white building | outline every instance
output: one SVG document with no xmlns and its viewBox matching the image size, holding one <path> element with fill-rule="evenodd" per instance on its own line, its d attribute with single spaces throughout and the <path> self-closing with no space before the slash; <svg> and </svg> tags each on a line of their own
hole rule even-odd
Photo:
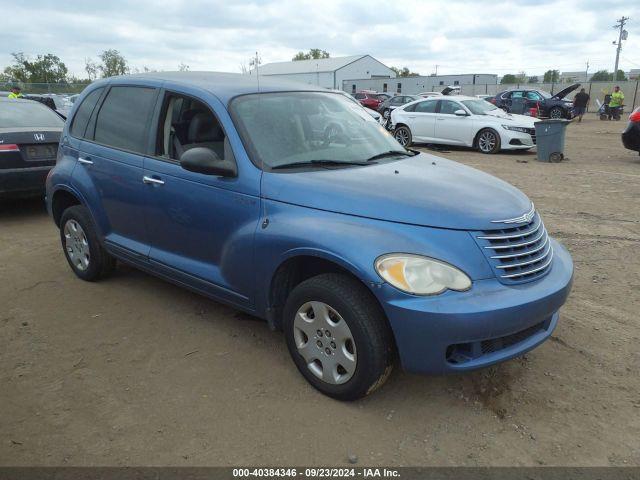
<svg viewBox="0 0 640 480">
<path fill-rule="evenodd" d="M 259 66 L 259 75 L 277 77 L 292 81 L 296 81 L 328 88 L 341 89 L 345 80 L 358 79 L 372 79 L 379 78 L 390 79 L 397 75 L 388 67 L 369 55 L 357 55 L 355 56 L 341 57 L 270 63 Z"/>
<path fill-rule="evenodd" d="M 344 91 L 351 93 L 362 90 L 372 90 L 380 92 L 415 94 L 427 91 L 441 91 L 445 86 L 486 85 L 496 85 L 498 80 L 497 75 L 491 74 L 460 74 L 456 75 L 439 75 L 404 77 L 397 77 L 392 80 L 379 78 L 344 80 L 341 86 Z"/>
</svg>

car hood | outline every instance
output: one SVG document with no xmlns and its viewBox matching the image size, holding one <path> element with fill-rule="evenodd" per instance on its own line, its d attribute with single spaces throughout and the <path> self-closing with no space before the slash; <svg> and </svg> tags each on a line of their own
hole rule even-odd
<svg viewBox="0 0 640 480">
<path fill-rule="evenodd" d="M 561 99 L 565 97 L 570 93 L 577 89 L 581 84 L 579 83 L 575 83 L 577 84 L 573 84 L 566 88 L 561 90 L 552 96 L 553 99 Z"/>
<path fill-rule="evenodd" d="M 322 210 L 394 222 L 450 229 L 479 230 L 496 229 L 496 224 L 491 221 L 519 217 L 531 208 L 531 202 L 522 192 L 505 182 L 473 168 L 442 158 L 422 153 L 414 157 L 363 167 L 352 167 L 324 170 L 280 172 L 265 172 L 262 185 L 263 197 L 272 200 Z"/>
<path fill-rule="evenodd" d="M 530 128 L 534 128 L 534 124 L 537 120 L 537 118 L 529 116 L 516 114 L 512 114 L 508 113 L 501 109 L 495 109 L 487 113 L 487 116 L 498 118 L 506 123 L 520 126 L 524 126 Z"/>
</svg>

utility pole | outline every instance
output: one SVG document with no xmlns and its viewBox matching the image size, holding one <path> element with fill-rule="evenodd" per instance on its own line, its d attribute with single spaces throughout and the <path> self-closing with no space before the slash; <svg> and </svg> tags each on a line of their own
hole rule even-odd
<svg viewBox="0 0 640 480">
<path fill-rule="evenodd" d="M 586 64 L 585 77 L 585 82 L 587 82 L 589 81 L 588 76 L 589 65 L 589 61 L 587 60 Z"/>
<path fill-rule="evenodd" d="M 439 75 L 438 74 L 438 69 L 439 65 L 436 64 L 435 67 L 435 76 Z"/>
<path fill-rule="evenodd" d="M 614 71 L 614 80 L 616 79 L 619 63 L 619 59 L 622 46 L 622 41 L 627 39 L 627 32 L 624 27 L 629 18 L 622 16 L 613 27 L 614 28 L 619 30 L 619 34 L 618 41 L 613 41 L 612 44 L 617 45 L 616 54 L 615 64 Z"/>
</svg>

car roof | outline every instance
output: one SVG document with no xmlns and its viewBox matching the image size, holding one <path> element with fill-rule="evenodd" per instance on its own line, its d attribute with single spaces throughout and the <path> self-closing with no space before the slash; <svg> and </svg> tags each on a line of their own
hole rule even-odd
<svg viewBox="0 0 640 480">
<path fill-rule="evenodd" d="M 216 96 L 221 101 L 226 104 L 234 97 L 247 94 L 293 91 L 307 91 L 330 92 L 324 88 L 297 82 L 278 79 L 267 76 L 258 76 L 247 74 L 241 74 L 217 72 L 206 72 L 190 71 L 184 72 L 173 71 L 169 72 L 152 72 L 108 78 L 93 83 L 96 85 L 106 83 L 125 83 L 129 80 L 135 80 L 135 84 L 145 80 L 165 82 L 186 87 L 195 87 L 209 92 Z"/>
</svg>

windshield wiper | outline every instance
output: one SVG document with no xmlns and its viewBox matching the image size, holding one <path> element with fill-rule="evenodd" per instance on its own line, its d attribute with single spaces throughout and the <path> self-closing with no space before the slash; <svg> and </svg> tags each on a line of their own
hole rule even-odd
<svg viewBox="0 0 640 480">
<path fill-rule="evenodd" d="M 401 155 L 406 156 L 413 156 L 416 154 L 409 151 L 403 150 L 391 150 L 384 152 L 374 155 L 370 157 L 365 161 L 369 162 L 378 159 L 386 157 Z"/>
<path fill-rule="evenodd" d="M 277 165 L 270 168 L 273 170 L 282 169 L 303 167 L 314 166 L 321 166 L 319 167 L 328 166 L 358 165 L 362 166 L 371 164 L 366 162 L 352 161 L 325 160 L 324 160 L 312 160 L 308 161 L 294 162 L 285 164 Z"/>
</svg>

